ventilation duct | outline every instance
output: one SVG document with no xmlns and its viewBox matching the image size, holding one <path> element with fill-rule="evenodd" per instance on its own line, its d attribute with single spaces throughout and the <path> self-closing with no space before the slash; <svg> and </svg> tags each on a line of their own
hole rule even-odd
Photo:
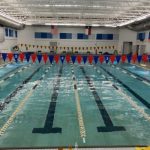
<svg viewBox="0 0 150 150">
<path fill-rule="evenodd" d="M 22 29 L 24 28 L 24 25 L 22 24 L 9 19 L 0 15 L 0 25 L 3 26 L 10 27 L 15 29 L 19 29 L 17 30 Z"/>
<path fill-rule="evenodd" d="M 4 32 L 4 28 L 2 27 L 0 27 L 0 43 L 3 42 L 4 42 L 5 38 Z"/>
<path fill-rule="evenodd" d="M 128 25 L 127 28 L 131 29 L 129 30 L 140 31 L 149 30 L 150 28 L 150 18 L 145 20 L 144 20 L 140 22 L 137 22 L 133 24 Z"/>
</svg>

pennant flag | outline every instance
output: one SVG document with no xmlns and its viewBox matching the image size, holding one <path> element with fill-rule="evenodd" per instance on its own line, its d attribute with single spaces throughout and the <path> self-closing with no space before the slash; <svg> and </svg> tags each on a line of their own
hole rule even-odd
<svg viewBox="0 0 150 150">
<path fill-rule="evenodd" d="M 53 55 L 49 55 L 49 60 L 52 65 L 53 59 L 54 61 L 54 56 Z"/>
<path fill-rule="evenodd" d="M 144 54 L 143 53 L 142 58 L 143 62 L 147 62 L 148 60 L 148 55 Z"/>
<path fill-rule="evenodd" d="M 94 56 L 94 61 L 96 65 L 98 61 L 98 56 Z"/>
<path fill-rule="evenodd" d="M 100 63 L 102 64 L 104 60 L 104 56 L 102 55 L 100 55 L 99 58 Z"/>
<path fill-rule="evenodd" d="M 131 55 L 127 55 L 128 64 L 129 62 L 130 64 L 132 57 Z"/>
<path fill-rule="evenodd" d="M 16 62 L 18 62 L 19 54 L 14 54 L 15 63 Z"/>
<path fill-rule="evenodd" d="M 24 58 L 24 54 L 22 53 L 20 53 L 19 56 L 21 62 L 23 62 Z"/>
<path fill-rule="evenodd" d="M 148 55 L 148 59 L 150 63 L 150 55 Z"/>
<path fill-rule="evenodd" d="M 59 61 L 59 55 L 55 55 L 54 58 L 55 62 L 58 63 Z"/>
<path fill-rule="evenodd" d="M 78 63 L 80 64 L 82 60 L 82 59 L 81 55 L 78 55 L 77 58 Z"/>
<path fill-rule="evenodd" d="M 87 56 L 82 56 L 84 64 L 87 62 Z"/>
<path fill-rule="evenodd" d="M 110 58 L 112 65 L 114 62 L 116 57 L 114 56 L 116 55 L 111 55 Z"/>
<path fill-rule="evenodd" d="M 31 57 L 33 64 L 35 62 L 37 57 L 36 54 L 32 54 Z"/>
<path fill-rule="evenodd" d="M 26 53 L 25 56 L 28 63 L 30 59 L 30 57 L 31 54 L 30 53 Z"/>
<path fill-rule="evenodd" d="M 117 55 L 116 58 L 117 63 L 119 63 L 121 58 L 121 56 L 119 55 Z"/>
<path fill-rule="evenodd" d="M 122 55 L 121 58 L 123 64 L 126 60 L 126 55 Z"/>
<path fill-rule="evenodd" d="M 89 55 L 88 57 L 88 61 L 91 65 L 93 61 L 93 56 L 91 55 Z"/>
<path fill-rule="evenodd" d="M 64 62 L 65 58 L 65 56 L 60 56 L 60 59 L 62 63 Z"/>
<path fill-rule="evenodd" d="M 4 61 L 5 61 L 7 57 L 7 53 L 2 53 L 2 57 Z"/>
<path fill-rule="evenodd" d="M 11 60 L 12 62 L 13 54 L 12 53 L 8 53 L 8 56 L 7 56 L 10 62 Z"/>
<path fill-rule="evenodd" d="M 109 55 L 105 55 L 104 58 L 105 58 L 105 62 L 108 63 L 109 61 L 110 56 Z"/>
<path fill-rule="evenodd" d="M 46 65 L 46 63 L 48 58 L 47 54 L 44 54 L 43 56 L 43 60 Z"/>
<path fill-rule="evenodd" d="M 142 55 L 138 55 L 137 59 L 139 63 L 140 63 L 142 59 Z"/>
<path fill-rule="evenodd" d="M 71 57 L 73 64 L 74 64 L 76 60 L 76 56 L 71 56 Z"/>
<path fill-rule="evenodd" d="M 137 59 L 137 55 L 135 53 L 133 56 L 132 54 L 132 60 L 134 64 Z"/>
<path fill-rule="evenodd" d="M 56 35 L 58 34 L 58 30 L 56 26 L 54 25 L 52 25 L 51 28 L 51 34 Z"/>
<path fill-rule="evenodd" d="M 39 62 L 40 63 L 42 59 L 42 55 L 40 53 L 39 55 L 38 53 L 37 58 Z"/>
<path fill-rule="evenodd" d="M 66 62 L 69 63 L 70 61 L 70 55 L 66 55 Z"/>
<path fill-rule="evenodd" d="M 92 27 L 90 26 L 86 26 L 85 29 L 85 35 L 91 35 Z"/>
</svg>

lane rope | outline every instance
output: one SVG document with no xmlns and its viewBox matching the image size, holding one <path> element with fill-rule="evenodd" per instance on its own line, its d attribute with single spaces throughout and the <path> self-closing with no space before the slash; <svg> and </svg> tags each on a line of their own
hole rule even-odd
<svg viewBox="0 0 150 150">
<path fill-rule="evenodd" d="M 76 102 L 77 111 L 79 126 L 80 132 L 80 136 L 82 139 L 84 144 L 85 142 L 86 144 L 86 139 L 85 141 L 86 136 L 86 132 L 84 123 L 83 118 L 83 116 L 81 108 L 79 94 L 77 89 L 77 85 L 76 78 L 74 74 L 74 70 L 72 65 L 71 64 L 72 68 L 73 80 L 74 86 L 74 90 Z"/>
<path fill-rule="evenodd" d="M 43 78 L 43 75 L 39 81 L 38 79 L 36 83 L 28 93 L 20 103 L 16 109 L 6 122 L 2 127 L 1 129 L 0 127 L 0 135 L 1 137 L 12 123 L 19 112 L 21 111 L 25 104 L 29 99 L 29 98 L 32 94 L 35 89 L 40 83 Z M 44 74 L 45 74 L 48 72 L 46 71 L 50 69 L 50 66 L 45 72 Z"/>
<path fill-rule="evenodd" d="M 128 104 L 129 102 L 131 106 L 134 107 L 137 112 L 143 116 L 146 120 L 150 121 L 150 115 L 145 112 L 144 109 L 143 109 L 139 106 L 138 106 L 134 100 L 129 96 L 125 93 L 124 93 L 122 89 L 115 85 L 116 89 L 115 87 L 116 90 L 116 92 L 117 90 L 119 94 L 124 97 L 127 102 L 128 100 Z M 115 84 L 111 81 L 110 81 L 113 87 L 114 87 L 113 85 Z"/>
<path fill-rule="evenodd" d="M 30 99 L 29 98 L 32 94 L 34 90 L 32 88 L 29 92 L 21 102 L 13 113 L 9 118 L 7 121 L 0 130 L 0 135 L 1 137 L 13 121 L 18 113 L 20 112 L 18 111 L 21 111 L 25 103 L 26 102 Z"/>
</svg>

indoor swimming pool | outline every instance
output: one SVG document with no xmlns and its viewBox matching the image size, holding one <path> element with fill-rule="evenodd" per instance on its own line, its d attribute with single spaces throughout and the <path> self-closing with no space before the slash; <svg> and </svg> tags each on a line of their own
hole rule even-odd
<svg viewBox="0 0 150 150">
<path fill-rule="evenodd" d="M 14 63 L 3 66 L 0 67 L 0 144 L 0 148 L 10 148 L 58 147 L 78 146 L 79 147 L 92 147 L 135 146 L 150 145 L 150 71 L 131 64 L 120 64 L 116 65 L 108 64 L 87 64 L 58 63 L 48 64 L 40 63 L 25 63 Z"/>
</svg>

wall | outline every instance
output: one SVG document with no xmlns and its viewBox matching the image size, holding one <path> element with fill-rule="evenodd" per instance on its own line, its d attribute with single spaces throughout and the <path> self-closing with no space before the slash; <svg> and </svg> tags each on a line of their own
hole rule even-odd
<svg viewBox="0 0 150 150">
<path fill-rule="evenodd" d="M 45 46 L 49 46 L 51 41 L 57 42 L 58 43 L 58 47 L 95 47 L 100 47 L 98 51 L 99 52 L 103 51 L 103 52 L 107 51 L 108 52 L 113 53 L 114 50 L 109 48 L 105 49 L 104 47 L 107 46 L 115 46 L 115 50 L 116 48 L 121 54 L 123 51 L 123 42 L 131 42 L 133 43 L 132 52 L 134 53 L 136 50 L 136 45 L 140 45 L 140 49 L 139 53 L 141 54 L 144 52 L 150 53 L 150 43 L 148 39 L 149 33 L 150 31 L 142 31 L 146 33 L 146 39 L 142 42 L 138 40 L 137 39 L 137 32 L 124 28 L 120 29 L 104 28 L 92 28 L 92 35 L 90 35 L 88 40 L 80 40 L 76 39 L 77 32 L 78 33 L 84 33 L 85 31 L 84 27 L 60 27 L 58 28 L 59 32 L 73 33 L 73 39 L 66 40 L 60 39 L 59 40 L 59 36 L 55 36 L 55 38 L 53 39 L 36 39 L 34 38 L 35 34 L 35 32 L 51 32 L 51 30 L 50 26 L 39 26 L 41 27 L 25 26 L 27 27 L 23 30 L 19 30 L 18 33 L 18 38 L 12 37 L 8 37 L 4 36 L 4 41 L 0 43 L 0 52 L 3 52 L 10 51 L 12 47 L 16 45 L 17 44 L 19 45 L 21 50 L 23 51 L 27 51 L 25 46 L 21 47 L 20 44 L 34 45 Z M 98 33 L 103 33 L 107 34 L 108 33 L 113 34 L 116 36 L 115 40 L 96 40 L 95 35 Z M 40 50 L 45 51 L 51 51 L 47 48 L 43 48 L 31 47 L 27 49 L 31 51 L 36 51 Z M 90 50 L 88 50 L 79 50 L 82 52 L 86 52 Z M 58 50 L 58 52 L 63 51 L 65 50 L 63 48 L 60 50 Z M 145 47 L 144 51 L 142 51 L 143 44 Z M 94 49 L 92 53 L 95 53 Z M 103 48 L 102 50 L 101 48 L 102 46 Z M 2 34 L 5 34 L 5 30 L 4 33 Z M 77 50 L 72 50 L 75 51 Z"/>
<path fill-rule="evenodd" d="M 123 28 L 119 30 L 119 37 L 118 50 L 119 48 L 122 53 L 123 51 L 123 42 L 131 42 L 133 43 L 132 52 L 135 53 L 137 48 L 137 45 L 139 45 L 139 54 L 147 53 L 150 54 L 150 40 L 148 40 L 150 30 L 148 31 L 139 31 L 141 32 L 145 32 L 146 34 L 145 40 L 143 41 L 141 41 L 137 40 L 137 33 L 139 33 L 128 29 Z M 124 51 L 126 51 L 125 49 Z"/>
<path fill-rule="evenodd" d="M 58 43 L 58 47 L 91 47 L 98 46 L 102 47 L 109 46 L 115 46 L 115 48 L 113 49 L 117 49 L 118 45 L 118 31 L 117 29 L 105 28 L 92 28 L 92 36 L 91 34 L 88 40 L 80 40 L 76 39 L 77 32 L 78 33 L 85 33 L 85 28 L 83 27 L 58 27 L 58 29 L 59 33 L 63 32 L 64 33 L 73 33 L 73 39 L 59 39 L 59 34 L 57 37 L 56 35 L 54 39 L 36 39 L 34 38 L 35 34 L 35 32 L 51 32 L 51 27 L 49 26 L 43 26 L 37 27 L 27 26 L 24 30 L 20 30 L 18 33 L 18 39 L 17 43 L 20 45 L 21 44 L 33 45 L 37 45 L 41 46 L 41 45 L 45 46 L 49 46 L 51 41 L 57 42 Z M 111 33 L 115 35 L 115 40 L 104 41 L 100 40 L 96 40 L 95 34 L 97 34 L 98 33 Z M 27 49 L 34 51 L 41 50 L 41 48 L 34 48 L 32 47 Z M 108 51 L 112 53 L 113 53 L 114 50 L 108 48 L 106 50 L 104 47 L 103 52 Z M 23 47 L 19 47 L 24 51 L 26 51 L 26 50 L 25 46 L 21 46 Z M 89 50 L 80 50 L 80 52 L 86 52 Z M 43 48 L 42 47 L 42 51 L 48 51 L 47 49 Z M 59 52 L 65 50 L 58 50 Z M 101 49 L 98 51 L 102 51 Z"/>
<path fill-rule="evenodd" d="M 120 51 L 121 54 L 123 52 L 123 42 L 132 42 L 133 44 L 132 51 L 136 51 L 135 50 L 136 41 L 137 33 L 131 30 L 125 29 L 127 28 L 121 28 L 123 29 L 119 29 L 119 39 L 118 48 Z M 126 52 L 126 50 L 124 50 L 125 54 Z"/>
<path fill-rule="evenodd" d="M 17 38 L 15 37 L 6 37 L 5 34 L 5 27 L 1 27 L 1 29 L 4 31 L 0 33 L 2 34 L 0 36 L 2 37 L 3 36 L 4 37 L 4 41 L 0 41 L 0 50 L 1 54 L 3 52 L 9 52 L 13 46 L 17 45 Z"/>
<path fill-rule="evenodd" d="M 138 51 L 142 54 L 144 52 L 150 54 L 150 43 L 149 36 L 150 30 L 146 30 L 148 31 L 141 31 L 139 32 L 144 32 L 145 34 L 145 39 L 146 40 L 142 41 L 137 40 L 137 45 L 140 45 L 140 51 Z M 142 52 L 142 47 L 144 47 L 144 49 Z"/>
</svg>

